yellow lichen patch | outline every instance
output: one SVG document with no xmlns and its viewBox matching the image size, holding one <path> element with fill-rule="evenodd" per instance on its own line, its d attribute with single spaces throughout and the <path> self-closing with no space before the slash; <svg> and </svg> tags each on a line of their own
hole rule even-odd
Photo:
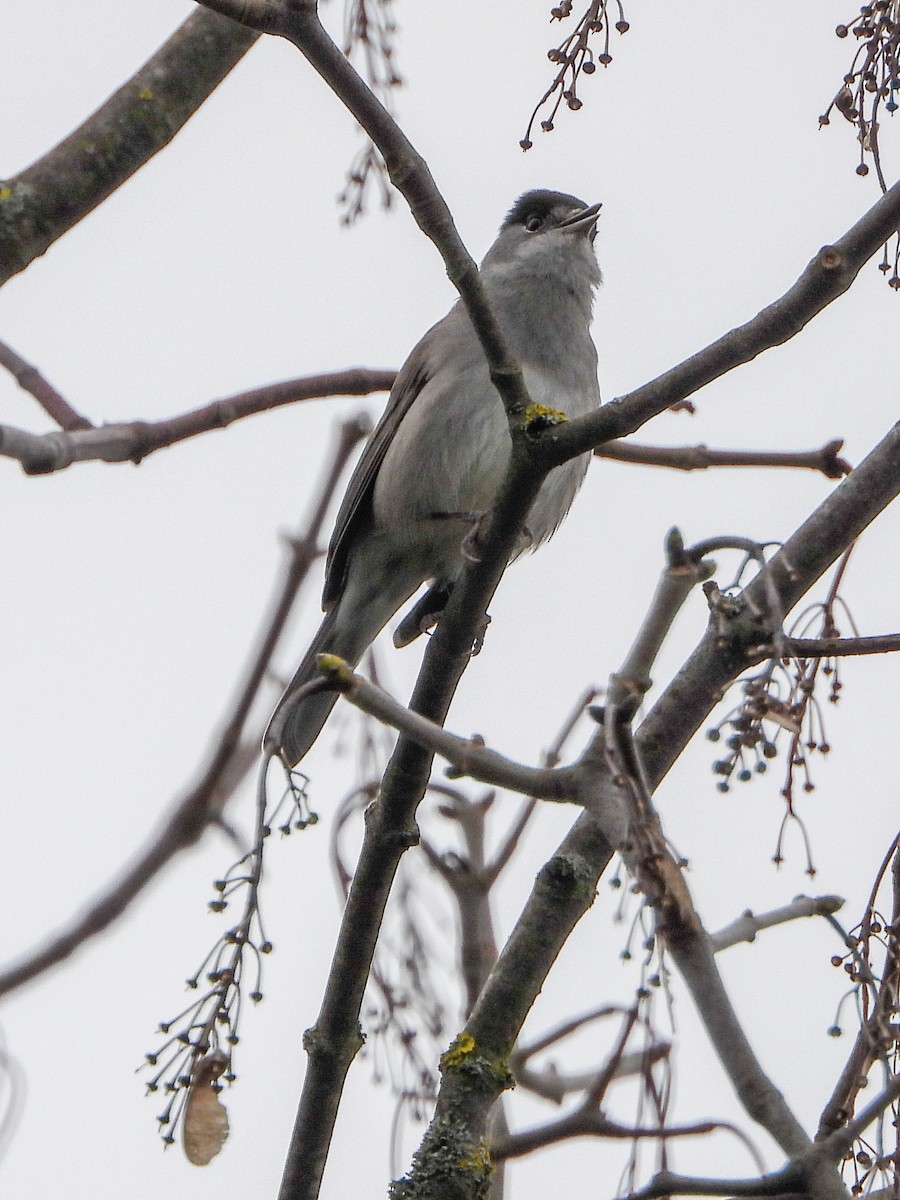
<svg viewBox="0 0 900 1200">
<path fill-rule="evenodd" d="M 0 200 L 8 200 L 12 195 L 12 190 L 9 186 L 0 187 Z"/>
<path fill-rule="evenodd" d="M 138 98 L 144 101 L 149 101 L 154 99 L 154 93 L 149 87 L 143 87 L 138 94 Z"/>
<path fill-rule="evenodd" d="M 476 1042 L 473 1036 L 466 1032 L 461 1032 L 454 1040 L 446 1052 L 441 1056 L 440 1063 L 442 1070 L 461 1066 L 476 1051 Z"/>
<path fill-rule="evenodd" d="M 567 423 L 569 419 L 564 412 L 542 404 L 532 403 L 525 409 L 524 418 L 526 426 L 538 425 L 540 428 L 558 424 Z"/>
<path fill-rule="evenodd" d="M 321 673 L 337 681 L 350 683 L 353 672 L 344 659 L 337 655 L 325 653 L 317 656 L 317 667 Z"/>
<path fill-rule="evenodd" d="M 461 1170 L 476 1172 L 480 1174 L 486 1174 L 491 1171 L 492 1163 L 488 1144 L 484 1138 L 479 1143 L 471 1149 L 467 1155 L 460 1159 L 458 1165 Z"/>
<path fill-rule="evenodd" d="M 536 403 L 529 404 L 524 413 L 524 428 L 525 436 L 530 440 L 536 441 L 547 430 L 569 422 L 566 414 L 549 406 Z"/>
</svg>

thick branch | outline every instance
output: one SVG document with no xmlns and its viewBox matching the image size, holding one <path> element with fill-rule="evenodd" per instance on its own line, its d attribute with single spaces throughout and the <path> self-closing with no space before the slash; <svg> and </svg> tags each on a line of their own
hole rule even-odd
<svg viewBox="0 0 900 1200">
<path fill-rule="evenodd" d="M 563 462 L 614 438 L 632 433 L 651 418 L 769 348 L 788 341 L 805 327 L 818 313 L 849 288 L 861 268 L 900 227 L 900 182 L 896 183 L 848 232 L 831 245 L 819 250 L 790 290 L 746 324 L 739 326 L 693 356 L 624 397 L 615 400 L 591 414 L 549 431 L 541 444 L 556 462 Z"/>
<path fill-rule="evenodd" d="M 490 1062 L 512 1045 L 533 1000 L 575 923 L 591 904 L 598 881 L 612 855 L 613 845 L 598 821 L 585 812 L 542 871 L 465 1028 L 481 1055 Z M 764 568 L 777 582 L 787 612 L 900 490 L 900 428 L 899 424 L 790 538 L 781 552 Z M 656 788 L 728 685 L 750 661 L 739 639 L 732 645 L 722 645 L 714 632 L 709 632 L 658 701 L 638 731 L 636 742 L 652 788 Z M 491 1095 L 498 1095 L 504 1086 L 498 1077 L 493 1094 L 468 1095 L 464 1075 L 445 1071 L 438 1108 L 449 1119 L 465 1105 L 467 1138 L 476 1143 L 484 1131 Z M 610 786 L 597 776 L 596 758 L 589 752 L 579 767 L 586 791 Z M 749 589 L 757 611 L 765 611 L 768 582 L 758 578 Z M 781 1176 L 774 1191 L 792 1191 L 789 1181 Z M 765 1188 L 748 1181 L 748 1194 L 765 1194 Z M 740 1191 L 726 1184 L 719 1194 Z M 440 1138 L 441 1128 L 437 1125 L 433 1137 Z M 428 1139 L 421 1154 L 427 1155 Z"/>
<path fill-rule="evenodd" d="M 0 285 L 27 266 L 56 240 L 101 203 L 161 149 L 165 147 L 256 40 L 258 34 L 208 11 L 194 13 L 147 63 L 96 112 L 53 150 L 15 177 L 0 184 Z"/>
</svg>

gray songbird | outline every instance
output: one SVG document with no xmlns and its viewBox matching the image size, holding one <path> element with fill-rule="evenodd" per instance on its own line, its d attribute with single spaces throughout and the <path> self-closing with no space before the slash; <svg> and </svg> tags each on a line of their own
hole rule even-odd
<svg viewBox="0 0 900 1200">
<path fill-rule="evenodd" d="M 489 509 L 507 470 L 511 444 L 505 410 L 489 376 L 484 354 L 462 301 L 420 339 L 397 376 L 385 411 L 370 438 L 348 485 L 328 551 L 323 599 L 324 620 L 269 723 L 263 745 L 289 766 L 299 761 L 314 743 L 335 701 L 333 690 L 298 696 L 298 690 L 317 676 L 316 655 L 337 654 L 354 667 L 388 621 L 425 581 L 431 585 L 393 635 L 396 646 L 408 643 L 436 620 L 465 562 L 465 541 L 479 515 Z M 520 361 L 531 400 L 578 418 L 600 404 L 596 351 L 589 332 L 594 291 L 602 279 L 593 248 L 600 205 L 589 206 L 572 195 L 538 189 L 518 198 L 479 269 L 487 296 L 513 355 Z M 546 542 L 564 518 L 588 468 L 589 454 L 550 472 L 531 509 L 518 553 Z"/>
</svg>

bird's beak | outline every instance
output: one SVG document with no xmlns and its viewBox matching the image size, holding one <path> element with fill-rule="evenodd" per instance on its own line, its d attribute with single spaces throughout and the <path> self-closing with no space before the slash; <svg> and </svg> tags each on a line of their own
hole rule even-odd
<svg viewBox="0 0 900 1200">
<path fill-rule="evenodd" d="M 577 233 L 593 237 L 597 220 L 602 206 L 601 203 L 597 203 L 577 211 L 566 218 L 557 226 L 558 231 Z"/>
</svg>

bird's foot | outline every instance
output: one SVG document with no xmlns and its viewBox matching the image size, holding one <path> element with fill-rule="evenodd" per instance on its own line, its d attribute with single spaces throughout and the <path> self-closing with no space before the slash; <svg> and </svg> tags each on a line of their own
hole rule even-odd
<svg viewBox="0 0 900 1200">
<path fill-rule="evenodd" d="M 417 639 L 421 634 L 426 633 L 436 625 L 446 605 L 452 590 L 452 583 L 432 585 L 414 605 L 397 627 L 393 635 L 393 644 L 399 649 Z"/>
<path fill-rule="evenodd" d="M 448 512 L 443 511 L 430 513 L 430 520 L 448 520 L 464 522 L 470 526 L 461 544 L 461 555 L 466 561 L 478 562 L 482 559 L 477 543 L 477 539 L 481 524 L 486 514 L 484 511 Z"/>
</svg>

